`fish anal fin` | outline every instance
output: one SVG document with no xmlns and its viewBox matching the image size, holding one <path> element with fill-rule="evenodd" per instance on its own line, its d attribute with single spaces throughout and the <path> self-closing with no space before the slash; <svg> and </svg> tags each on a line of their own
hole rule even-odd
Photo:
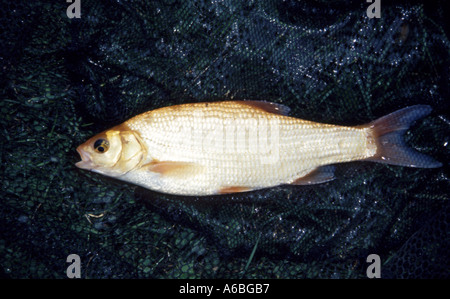
<svg viewBox="0 0 450 299">
<path fill-rule="evenodd" d="M 244 105 L 250 106 L 257 109 L 262 110 L 266 112 L 271 113 L 282 115 L 288 115 L 290 111 L 290 108 L 284 105 L 276 103 L 265 101 L 243 100 L 245 101 L 235 101 L 237 102 Z"/>
<path fill-rule="evenodd" d="M 298 178 L 291 183 L 293 185 L 307 185 L 324 183 L 335 179 L 334 173 L 335 167 L 330 165 L 326 165 L 328 166 L 322 166 L 315 169 L 306 175 L 302 177 Z"/>
<path fill-rule="evenodd" d="M 202 170 L 202 166 L 192 162 L 168 161 L 154 161 L 144 165 L 149 171 L 153 172 L 158 173 L 164 176 L 180 176 L 193 175 Z"/>
<path fill-rule="evenodd" d="M 242 186 L 226 186 L 228 187 L 223 187 L 219 189 L 218 194 L 224 194 L 237 193 L 251 191 L 252 189 L 248 187 Z"/>
</svg>

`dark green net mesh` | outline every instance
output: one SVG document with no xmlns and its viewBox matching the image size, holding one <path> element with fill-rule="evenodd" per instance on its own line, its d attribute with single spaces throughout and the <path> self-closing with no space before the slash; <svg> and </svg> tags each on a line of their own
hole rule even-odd
<svg viewBox="0 0 450 299">
<path fill-rule="evenodd" d="M 380 255 L 382 278 L 449 278 L 449 120 L 450 45 L 444 1 L 388 1 L 381 2 L 381 18 L 368 19 L 366 1 L 225 1 L 81 1 L 81 19 L 69 19 L 65 11 L 70 4 L 63 1 L 35 1 L 5 2 L 1 4 L 0 33 L 0 138 L 0 261 L 2 276 L 16 278 L 65 278 L 68 254 L 80 255 L 82 277 L 98 278 L 366 278 L 367 256 L 373 253 Z M 179 103 L 233 99 L 268 100 L 290 106 L 292 116 L 310 120 L 346 125 L 363 124 L 400 108 L 414 104 L 429 104 L 435 109 L 431 115 L 417 122 L 405 136 L 408 144 L 442 162 L 444 166 L 438 169 L 418 169 L 358 162 L 337 166 L 337 180 L 322 185 L 308 186 L 284 186 L 237 195 L 191 198 L 163 195 L 77 169 L 73 164 L 80 160 L 75 148 L 91 136 L 144 111 Z"/>
</svg>

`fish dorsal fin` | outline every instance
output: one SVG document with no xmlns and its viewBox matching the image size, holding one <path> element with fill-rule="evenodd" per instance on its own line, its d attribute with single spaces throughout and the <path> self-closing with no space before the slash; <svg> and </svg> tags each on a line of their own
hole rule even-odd
<svg viewBox="0 0 450 299">
<path fill-rule="evenodd" d="M 235 101 L 245 105 L 250 106 L 254 108 L 262 110 L 266 112 L 271 113 L 282 115 L 288 115 L 291 109 L 288 107 L 284 105 L 276 103 L 265 101 L 245 100 L 241 101 Z"/>
<path fill-rule="evenodd" d="M 295 181 L 290 184 L 295 185 L 307 185 L 324 183 L 335 179 L 334 173 L 335 167 L 333 166 L 328 165 L 326 166 L 322 166 L 315 169 L 311 171 L 311 172 L 304 176 L 296 179 Z"/>
</svg>

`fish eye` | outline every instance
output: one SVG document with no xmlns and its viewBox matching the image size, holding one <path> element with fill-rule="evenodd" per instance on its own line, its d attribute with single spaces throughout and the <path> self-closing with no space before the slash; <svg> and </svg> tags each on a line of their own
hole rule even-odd
<svg viewBox="0 0 450 299">
<path fill-rule="evenodd" d="M 95 151 L 99 153 L 103 153 L 107 151 L 109 148 L 109 144 L 108 140 L 104 139 L 99 139 L 95 141 L 94 146 Z"/>
</svg>

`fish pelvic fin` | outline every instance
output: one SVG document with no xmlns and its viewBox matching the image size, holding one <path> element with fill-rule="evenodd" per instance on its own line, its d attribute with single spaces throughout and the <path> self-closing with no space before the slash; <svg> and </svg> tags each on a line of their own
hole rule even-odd
<svg viewBox="0 0 450 299">
<path fill-rule="evenodd" d="M 364 126 L 372 129 L 372 136 L 377 147 L 375 155 L 365 160 L 376 162 L 410 167 L 425 168 L 437 168 L 443 165 L 429 156 L 421 153 L 411 148 L 404 142 L 403 135 L 415 121 L 426 116 L 431 112 L 432 108 L 427 105 L 415 105 L 404 108 L 382 117 Z"/>
</svg>

